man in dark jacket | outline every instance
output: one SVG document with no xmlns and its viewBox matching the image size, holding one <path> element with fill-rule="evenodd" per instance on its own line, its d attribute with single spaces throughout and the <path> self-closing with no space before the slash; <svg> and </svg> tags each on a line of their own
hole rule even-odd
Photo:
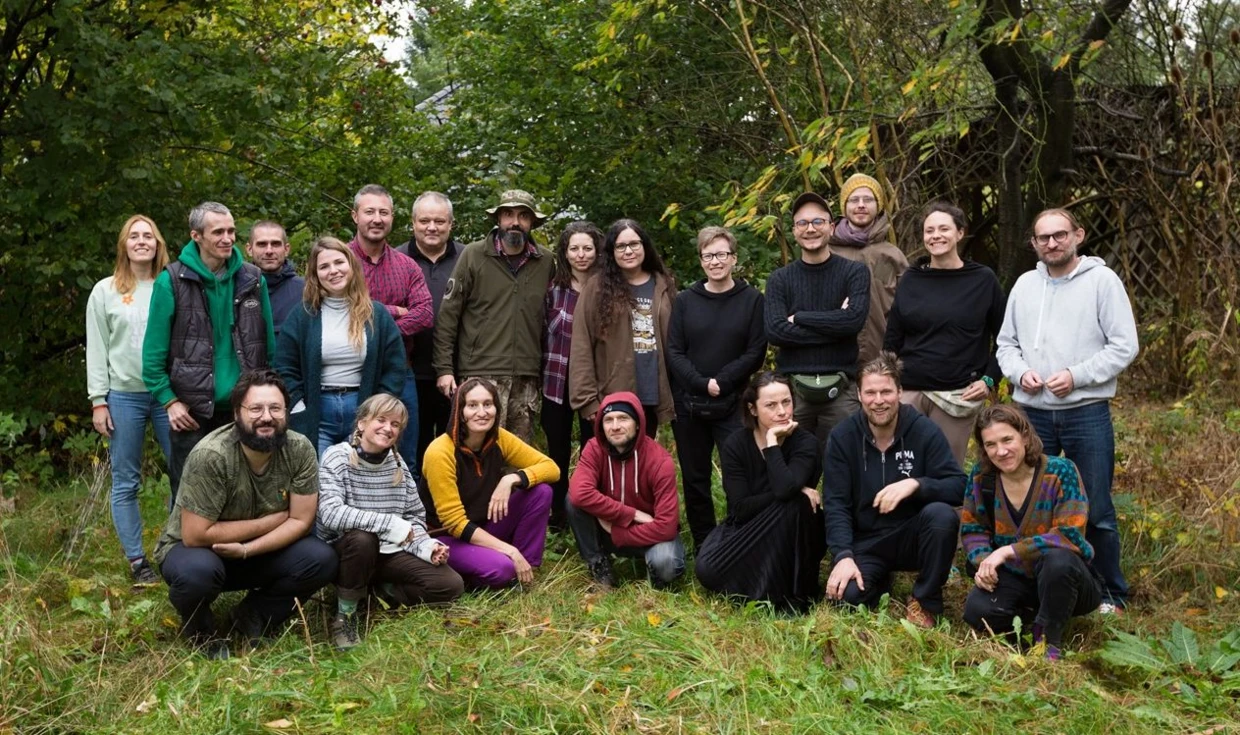
<svg viewBox="0 0 1240 735">
<path fill-rule="evenodd" d="M 396 248 L 397 252 L 407 255 L 420 267 L 432 299 L 433 312 L 437 321 L 447 284 L 457 261 L 460 246 L 451 236 L 454 221 L 453 204 L 445 194 L 427 190 L 416 199 L 411 209 L 413 238 Z M 432 365 L 434 345 L 434 326 L 429 330 L 418 332 L 406 344 L 419 398 L 417 422 L 418 426 L 417 467 L 411 469 L 418 473 L 426 450 L 432 440 L 447 431 L 451 410 L 451 401 L 437 389 L 435 371 Z"/>
<path fill-rule="evenodd" d="M 527 443 L 532 440 L 533 422 L 541 403 L 542 339 L 545 326 L 544 299 L 556 265 L 551 252 L 537 244 L 530 233 L 545 222 L 548 216 L 538 211 L 533 195 L 517 188 L 503 192 L 497 205 L 487 210 L 496 225 L 483 239 L 463 247 L 444 294 L 435 324 L 433 365 L 439 391 L 450 398 L 458 384 L 473 376 L 488 379 L 498 387 L 502 425 Z"/>
<path fill-rule="evenodd" d="M 595 434 L 586 444 L 570 481 L 566 510 L 568 523 L 576 539 L 579 550 L 597 584 L 605 590 L 617 585 L 611 563 L 611 553 L 644 557 L 651 583 L 654 587 L 666 587 L 685 571 L 685 551 L 678 535 L 679 506 L 675 467 L 669 453 L 645 432 L 645 415 L 637 396 L 628 391 L 607 395 L 596 417 Z"/>
<path fill-rule="evenodd" d="M 281 326 L 293 308 L 302 303 L 305 282 L 288 259 L 290 247 L 285 230 L 279 223 L 269 220 L 261 220 L 252 226 L 246 246 L 246 252 L 253 264 L 261 270 L 266 283 L 271 307 L 274 333 L 278 339 Z"/>
<path fill-rule="evenodd" d="M 945 437 L 936 425 L 913 408 L 900 403 L 899 361 L 893 353 L 883 352 L 859 372 L 859 397 L 862 409 L 835 428 L 829 437 L 825 456 L 823 500 L 827 540 L 834 564 L 825 590 L 828 598 L 850 604 L 873 606 L 889 588 L 892 571 L 918 571 L 906 617 L 920 627 L 932 627 L 943 608 L 942 588 L 948 578 L 956 545 L 959 523 L 955 508 L 962 504 L 966 477 L 955 461 Z"/>
</svg>

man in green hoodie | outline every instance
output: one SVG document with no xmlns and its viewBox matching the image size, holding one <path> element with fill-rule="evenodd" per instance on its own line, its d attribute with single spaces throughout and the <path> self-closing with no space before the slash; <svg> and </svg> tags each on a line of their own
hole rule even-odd
<svg viewBox="0 0 1240 735">
<path fill-rule="evenodd" d="M 229 395 L 242 371 L 266 367 L 275 348 L 270 301 L 261 270 L 245 261 L 235 246 L 236 230 L 232 214 L 223 204 L 203 201 L 189 213 L 191 241 L 184 246 L 177 262 L 171 263 L 155 279 L 143 352 L 143 381 L 153 397 L 166 407 L 171 428 L 170 485 L 174 503 L 183 468 L 191 449 L 207 434 L 232 420 Z"/>
</svg>

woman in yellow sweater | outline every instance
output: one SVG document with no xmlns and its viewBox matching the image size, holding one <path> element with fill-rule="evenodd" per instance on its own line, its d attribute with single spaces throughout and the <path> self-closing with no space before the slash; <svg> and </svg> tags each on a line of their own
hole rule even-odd
<svg viewBox="0 0 1240 735">
<path fill-rule="evenodd" d="M 541 565 L 552 497 L 550 482 L 556 482 L 560 473 L 555 462 L 500 426 L 498 419 L 498 395 L 496 387 L 486 379 L 472 378 L 465 381 L 456 391 L 449 430 L 429 444 L 422 468 L 439 520 L 451 535 L 440 539 L 450 548 L 449 565 L 460 574 L 468 587 L 504 588 L 515 580 L 528 585 L 533 579 L 533 568 Z"/>
</svg>

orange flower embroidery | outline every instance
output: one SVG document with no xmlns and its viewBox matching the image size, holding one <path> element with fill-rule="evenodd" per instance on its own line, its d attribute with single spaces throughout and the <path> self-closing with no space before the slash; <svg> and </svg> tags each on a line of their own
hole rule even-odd
<svg viewBox="0 0 1240 735">
<path fill-rule="evenodd" d="M 125 294 L 122 298 L 122 304 L 128 305 L 132 304 L 133 300 L 133 294 Z"/>
</svg>

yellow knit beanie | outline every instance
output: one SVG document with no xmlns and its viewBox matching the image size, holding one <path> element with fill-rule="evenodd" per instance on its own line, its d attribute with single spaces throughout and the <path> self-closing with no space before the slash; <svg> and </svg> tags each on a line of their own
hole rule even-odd
<svg viewBox="0 0 1240 735">
<path fill-rule="evenodd" d="M 885 210 L 885 199 L 882 187 L 877 180 L 867 175 L 858 173 L 849 177 L 842 186 L 840 196 L 840 212 L 845 213 L 847 199 L 856 189 L 864 187 L 869 188 L 873 193 L 877 203 L 877 209 L 879 213 Z"/>
</svg>

